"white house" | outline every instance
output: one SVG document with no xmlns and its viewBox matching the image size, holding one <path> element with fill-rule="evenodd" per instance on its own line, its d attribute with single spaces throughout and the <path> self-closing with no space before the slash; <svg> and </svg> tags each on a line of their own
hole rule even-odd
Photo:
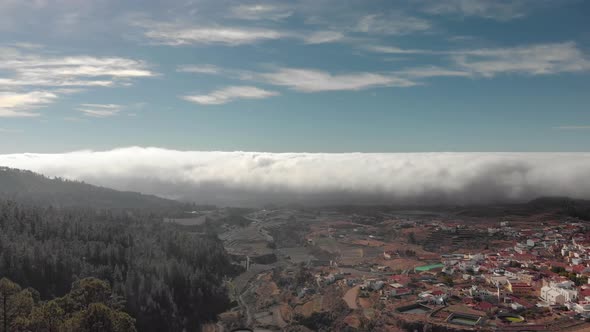
<svg viewBox="0 0 590 332">
<path fill-rule="evenodd" d="M 543 286 L 541 289 L 541 299 L 542 299 L 552 305 L 561 305 L 567 302 L 574 302 L 578 297 L 578 291 L 574 288 L 572 288 L 571 284 L 566 282 L 560 283 L 552 283 L 548 286 Z"/>
<path fill-rule="evenodd" d="M 565 304 L 566 300 L 564 294 L 558 289 L 553 287 L 545 286 L 541 288 L 541 298 L 545 301 L 551 305 L 561 305 Z"/>
</svg>

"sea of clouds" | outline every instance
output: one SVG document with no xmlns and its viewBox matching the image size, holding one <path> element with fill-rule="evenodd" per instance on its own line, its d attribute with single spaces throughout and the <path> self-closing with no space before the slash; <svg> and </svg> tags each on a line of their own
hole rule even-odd
<svg viewBox="0 0 590 332">
<path fill-rule="evenodd" d="M 258 205 L 270 203 L 335 204 L 359 203 L 364 204 L 400 203 L 425 204 L 478 204 L 496 202 L 520 202 L 543 196 L 565 196 L 590 199 L 590 153 L 280 153 L 246 152 L 184 151 L 157 148 L 129 147 L 105 151 L 79 151 L 55 154 L 24 153 L 0 155 L 0 165 L 33 171 L 52 177 L 61 177 L 122 190 L 136 191 L 205 204 L 232 205 Z"/>
</svg>

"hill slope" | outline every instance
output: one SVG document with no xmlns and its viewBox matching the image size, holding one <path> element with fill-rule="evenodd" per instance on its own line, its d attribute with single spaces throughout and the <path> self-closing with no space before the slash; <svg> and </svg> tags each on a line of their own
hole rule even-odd
<svg viewBox="0 0 590 332">
<path fill-rule="evenodd" d="M 0 198 L 13 199 L 43 205 L 51 205 L 55 207 L 89 207 L 103 209 L 154 209 L 179 207 L 181 203 L 151 195 L 146 195 L 134 192 L 124 192 L 96 186 L 81 182 L 61 179 L 52 179 L 33 172 L 3 167 L 0 167 Z"/>
<path fill-rule="evenodd" d="M 557 216 L 578 218 L 578 219 L 590 221 L 590 200 L 577 199 L 566 197 L 539 197 L 539 198 L 523 203 L 482 205 L 461 207 L 455 213 L 459 215 L 474 217 L 500 218 L 508 216 L 528 216 L 541 213 L 551 213 Z"/>
</svg>

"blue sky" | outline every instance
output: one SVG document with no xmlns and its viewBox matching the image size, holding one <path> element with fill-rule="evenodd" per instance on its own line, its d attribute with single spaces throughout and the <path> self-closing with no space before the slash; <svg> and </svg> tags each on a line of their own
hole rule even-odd
<svg viewBox="0 0 590 332">
<path fill-rule="evenodd" d="M 553 151 L 588 151 L 590 136 L 590 4 L 586 1 L 519 0 L 515 1 L 461 0 L 365 1 L 318 0 L 281 1 L 96 1 L 0 0 L 0 153 L 39 152 L 60 152 L 83 149 L 101 150 L 127 146 L 154 146 L 184 150 L 297 152 Z"/>
</svg>

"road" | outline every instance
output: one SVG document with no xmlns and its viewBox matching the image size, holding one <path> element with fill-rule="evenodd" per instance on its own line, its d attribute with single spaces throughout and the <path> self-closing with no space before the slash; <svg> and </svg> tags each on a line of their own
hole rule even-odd
<svg viewBox="0 0 590 332">
<path fill-rule="evenodd" d="M 252 326 L 253 321 L 249 306 L 247 304 L 244 300 L 243 297 L 246 293 L 250 292 L 253 286 L 254 285 L 251 285 L 238 297 L 238 301 L 243 310 L 246 314 L 246 318 L 247 318 L 246 322 L 246 326 Z"/>
</svg>

